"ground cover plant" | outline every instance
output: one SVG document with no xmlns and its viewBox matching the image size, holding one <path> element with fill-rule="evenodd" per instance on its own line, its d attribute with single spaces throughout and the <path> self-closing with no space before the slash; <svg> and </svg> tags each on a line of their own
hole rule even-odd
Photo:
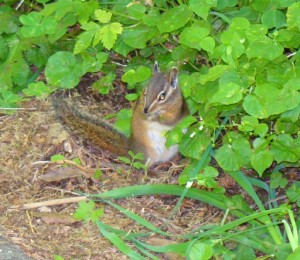
<svg viewBox="0 0 300 260">
<path fill-rule="evenodd" d="M 151 75 L 151 68 L 155 59 L 163 70 L 176 66 L 180 71 L 179 82 L 191 114 L 173 130 L 167 134 L 167 145 L 179 144 L 179 152 L 190 161 L 178 178 L 179 186 L 158 186 L 130 187 L 97 195 L 87 194 L 88 197 L 119 207 L 108 199 L 151 194 L 173 194 L 181 197 L 172 214 L 174 215 L 185 197 L 202 200 L 215 206 L 238 218 L 229 223 L 226 219 L 218 226 L 208 226 L 182 237 L 183 243 L 154 248 L 141 241 L 148 234 L 133 234 L 129 236 L 121 230 L 113 229 L 93 218 L 101 233 L 126 255 L 140 259 L 145 256 L 156 259 L 150 252 L 162 252 L 173 251 L 192 259 L 207 259 L 220 256 L 231 259 L 245 252 L 249 260 L 261 255 L 278 259 L 295 258 L 299 255 L 298 220 L 291 208 L 297 213 L 300 202 L 299 182 L 289 182 L 283 174 L 285 168 L 299 166 L 300 152 L 300 92 L 300 66 L 299 61 L 300 27 L 299 18 L 300 2 L 292 0 L 239 1 L 235 0 L 145 1 L 96 1 L 62 0 L 54 1 L 41 0 L 32 2 L 5 1 L 0 4 L 0 102 L 2 111 L 8 111 L 30 97 L 43 98 L 58 89 L 71 89 L 77 86 L 81 78 L 88 73 L 102 73 L 101 77 L 93 83 L 92 88 L 105 96 L 114 89 L 113 82 L 117 78 L 116 69 L 121 67 L 123 71 L 122 80 L 130 91 L 126 98 L 130 101 L 135 101 Z M 231 176 L 255 202 L 254 210 L 242 196 L 228 197 L 215 180 L 221 171 Z M 116 126 L 128 134 L 130 130 L 128 123 L 131 113 L 127 108 L 118 113 Z M 154 232 L 167 236 L 163 231 L 124 209 L 118 208 L 130 218 Z M 288 199 L 286 205 L 277 205 L 275 196 L 277 188 L 284 189 L 284 194 Z M 254 187 L 262 188 L 268 195 L 268 205 L 263 204 Z M 193 184 L 210 189 L 210 193 L 190 188 Z M 125 241 L 135 245 L 136 251 L 127 246 Z M 271 181 L 265 182 L 254 177 L 260 177 Z M 245 231 L 240 228 L 247 223 Z M 187 134 L 182 132 L 188 127 Z M 94 212 L 90 204 L 89 211 Z"/>
</svg>

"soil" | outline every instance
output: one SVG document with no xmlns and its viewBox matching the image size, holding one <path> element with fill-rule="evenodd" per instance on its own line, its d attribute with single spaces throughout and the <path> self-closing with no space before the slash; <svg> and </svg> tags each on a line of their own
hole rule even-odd
<svg viewBox="0 0 300 260">
<path fill-rule="evenodd" d="M 177 184 L 177 177 L 187 162 L 184 160 L 178 163 L 171 162 L 165 170 L 161 170 L 158 176 L 147 176 L 141 171 L 132 170 L 111 155 L 84 142 L 74 134 L 70 135 L 56 117 L 50 99 L 45 100 L 31 100 L 23 103 L 23 109 L 13 114 L 0 116 L 0 210 L 0 223 L 5 229 L 5 235 L 11 241 L 22 248 L 27 255 L 34 259 L 53 259 L 54 255 L 58 255 L 68 259 L 128 259 L 121 252 L 102 236 L 96 226 L 91 222 L 76 221 L 72 217 L 78 206 L 77 202 L 52 206 L 45 206 L 33 209 L 25 210 L 12 207 L 34 202 L 45 202 L 57 199 L 62 199 L 76 196 L 72 192 L 76 191 L 96 194 L 124 186 L 153 183 Z M 177 235 L 186 233 L 207 223 L 220 223 L 224 213 L 204 203 L 193 200 L 185 199 L 176 215 L 167 223 L 167 219 L 179 198 L 171 196 L 143 196 L 127 199 L 116 200 L 116 203 L 148 220 L 158 227 L 164 224 L 164 231 Z M 89 88 L 90 83 L 88 79 L 79 88 L 85 95 L 84 103 L 91 109 L 99 111 L 99 103 L 105 106 L 100 109 L 102 113 L 113 113 L 124 107 L 130 106 L 124 98 L 124 89 L 121 84 L 116 87 L 115 94 L 107 96 L 102 99 Z M 97 203 L 97 208 L 104 208 L 104 214 L 100 221 L 110 226 L 130 232 L 141 232 L 146 231 L 124 215 L 108 205 Z M 79 167 L 74 164 L 50 162 L 50 157 L 56 154 L 63 154 L 68 161 L 78 157 L 82 163 Z M 222 185 L 233 189 L 235 183 L 226 177 L 222 179 Z M 99 180 L 91 177 L 96 169 L 101 169 L 103 173 Z M 161 259 L 181 259 L 176 255 L 157 255 Z M 166 242 L 157 236 L 151 238 L 154 245 Z"/>
</svg>

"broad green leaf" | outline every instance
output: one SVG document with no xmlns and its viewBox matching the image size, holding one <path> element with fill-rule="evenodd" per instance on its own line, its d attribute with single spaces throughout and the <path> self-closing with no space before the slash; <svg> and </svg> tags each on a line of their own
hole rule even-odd
<svg viewBox="0 0 300 260">
<path fill-rule="evenodd" d="M 7 34 L 16 33 L 18 29 L 18 19 L 16 15 L 15 14 L 16 11 L 12 8 L 11 8 L 7 5 L 4 5 L 0 6 L 0 35 L 4 32 Z"/>
<path fill-rule="evenodd" d="M 45 68 L 45 75 L 48 83 L 63 88 L 72 88 L 78 84 L 82 75 L 84 73 L 81 67 L 81 63 L 78 63 L 73 53 L 64 51 L 59 51 L 61 52 L 57 52 L 50 57 Z"/>
<path fill-rule="evenodd" d="M 204 260 L 206 260 L 211 259 L 211 258 L 213 254 L 213 250 L 212 245 L 210 245 L 206 243 L 195 243 L 191 248 L 191 249 L 189 252 L 188 259 L 195 260 L 199 259 Z"/>
<path fill-rule="evenodd" d="M 119 34 L 121 34 L 123 29 L 121 24 L 117 22 L 115 22 L 102 26 L 95 35 L 93 43 L 93 46 L 96 46 L 100 41 L 102 42 L 104 47 L 109 50 L 112 48 L 116 41 L 118 33 Z"/>
<path fill-rule="evenodd" d="M 278 10 L 269 10 L 264 13 L 263 14 L 261 18 L 262 24 L 263 24 L 269 28 L 278 28 L 282 27 L 286 25 L 286 18 L 283 12 L 282 12 Z"/>
<path fill-rule="evenodd" d="M 255 95 L 249 95 L 244 98 L 243 106 L 247 113 L 255 117 L 260 118 L 268 118 L 269 116 L 279 114 L 292 109 L 296 108 L 300 102 L 300 95 L 298 91 L 291 90 L 287 87 L 283 87 L 282 89 L 278 88 L 275 84 L 263 83 L 265 84 L 258 85 L 254 91 Z M 282 100 L 289 100 L 289 102 L 282 102 Z"/>
<path fill-rule="evenodd" d="M 210 101 L 211 104 L 216 103 L 224 104 L 225 105 L 234 104 L 238 102 L 242 99 L 242 91 L 241 87 L 237 84 L 233 82 L 227 82 L 229 83 L 219 84 L 219 87 L 216 93 L 212 97 Z"/>
<path fill-rule="evenodd" d="M 195 60 L 197 51 L 194 49 L 187 47 L 184 46 L 184 45 L 180 45 L 182 46 L 179 46 L 174 49 L 173 50 L 171 54 L 173 59 L 176 61 L 183 61 L 181 60 L 187 61 L 191 61 L 193 62 Z"/>
<path fill-rule="evenodd" d="M 231 67 L 227 65 L 217 65 L 211 68 L 210 69 L 207 74 L 201 75 L 199 78 L 199 82 L 203 85 L 210 81 L 214 81 L 221 77 L 224 73 L 230 69 Z"/>
<path fill-rule="evenodd" d="M 122 132 L 124 135 L 129 136 L 130 136 L 131 130 L 131 124 L 132 110 L 127 109 L 123 109 L 119 111 L 117 115 L 116 122 L 114 125 L 114 128 Z"/>
<path fill-rule="evenodd" d="M 118 37 L 116 42 L 113 48 L 113 50 L 117 52 L 119 54 L 123 55 L 125 57 L 127 56 L 129 52 L 133 51 L 135 48 L 130 46 L 125 43 L 123 39 L 123 35 L 124 33 L 119 37 Z"/>
<path fill-rule="evenodd" d="M 134 17 L 134 18 L 139 20 L 143 18 L 147 9 L 146 8 L 144 4 L 134 3 L 133 3 L 129 5 L 127 9 L 129 14 L 130 14 L 130 16 Z"/>
<path fill-rule="evenodd" d="M 273 141 L 270 148 L 270 151 L 274 159 L 278 164 L 284 161 L 289 162 L 295 162 L 299 160 L 300 158 L 300 139 L 295 139 L 291 137 L 292 136 L 286 134 L 282 134 L 282 135 L 277 136 Z"/>
<path fill-rule="evenodd" d="M 237 4 L 237 0 L 221 0 L 223 1 L 218 1 L 217 8 L 217 9 L 221 10 L 229 7 L 233 7 Z"/>
<path fill-rule="evenodd" d="M 300 207 L 300 183 L 299 181 L 295 181 L 292 185 L 286 192 L 287 198 L 288 196 L 289 201 L 294 202 L 296 202 L 298 207 Z M 293 259 L 291 258 L 290 258 L 291 260 Z"/>
<path fill-rule="evenodd" d="M 217 5 L 217 0 L 208 1 L 206 0 L 190 0 L 189 2 L 189 6 L 194 13 L 195 13 L 202 18 L 206 20 L 208 16 L 209 12 L 212 7 L 216 7 Z"/>
<path fill-rule="evenodd" d="M 187 27 L 181 32 L 179 40 L 181 44 L 183 44 L 191 48 L 197 49 L 200 50 L 201 48 L 200 43 L 203 39 L 209 35 L 210 31 L 210 29 L 206 27 L 198 27 L 194 26 L 192 27 Z"/>
<path fill-rule="evenodd" d="M 260 137 L 264 137 L 268 132 L 269 128 L 267 124 L 263 123 L 259 124 L 258 125 L 255 129 L 254 133 L 255 135 L 259 135 Z"/>
<path fill-rule="evenodd" d="M 181 142 L 179 145 L 179 150 L 182 155 L 196 159 L 200 159 L 200 158 L 202 154 L 210 143 L 210 137 L 208 132 L 203 131 L 199 131 L 197 127 L 193 127 L 188 130 L 188 131 L 183 137 Z"/>
<path fill-rule="evenodd" d="M 267 60 L 273 60 L 279 57 L 283 54 L 283 46 L 279 43 L 278 43 L 271 39 L 266 36 L 262 36 L 264 37 L 258 37 L 255 41 L 251 42 L 246 50 L 246 55 L 247 55 L 249 59 L 254 58 L 263 58 Z"/>
<path fill-rule="evenodd" d="M 295 3 L 291 6 L 288 8 L 287 15 L 287 20 L 288 28 L 292 28 L 290 29 L 297 28 L 299 31 L 300 29 L 300 22 L 299 18 L 300 8 L 300 2 L 296 2 L 298 3 Z"/>
<path fill-rule="evenodd" d="M 158 19 L 157 27 L 161 34 L 174 31 L 184 26 L 190 19 L 192 15 L 192 11 L 186 6 L 184 5 L 180 5 L 170 9 L 164 13 Z"/>
<path fill-rule="evenodd" d="M 213 37 L 209 36 L 208 37 L 204 37 L 206 38 L 200 40 L 199 44 L 202 49 L 210 53 L 213 53 L 215 45 L 215 41 Z"/>
<path fill-rule="evenodd" d="M 95 32 L 93 31 L 87 31 L 82 33 L 77 37 L 77 39 L 74 48 L 74 54 L 76 54 L 80 53 L 85 50 L 91 45 L 93 38 L 95 34 Z"/>
<path fill-rule="evenodd" d="M 251 155 L 252 153 L 248 140 L 244 139 L 245 138 L 241 138 L 236 140 L 235 140 L 230 144 L 223 144 L 223 146 L 216 151 L 215 158 L 220 166 L 225 170 L 230 171 L 234 171 L 239 170 L 239 169 L 250 161 Z"/>
<path fill-rule="evenodd" d="M 57 26 L 57 22 L 51 17 L 43 17 L 40 13 L 34 12 L 32 12 L 27 15 L 21 15 L 20 18 L 21 24 L 22 22 L 24 26 L 21 29 L 21 33 L 23 37 L 28 38 L 42 36 L 48 34 L 54 33 L 56 30 Z"/>
<path fill-rule="evenodd" d="M 146 47 L 147 46 L 147 42 L 151 39 L 156 35 L 157 31 L 155 28 L 142 25 L 140 25 L 133 28 L 128 28 L 124 29 L 122 36 L 123 41 L 129 46 L 135 48 L 139 48 L 141 49 Z"/>
<path fill-rule="evenodd" d="M 248 116 L 244 116 L 240 119 L 242 119 L 241 123 L 238 127 L 239 130 L 245 132 L 247 132 L 254 131 L 258 125 L 258 121 L 256 117 Z"/>
<path fill-rule="evenodd" d="M 147 67 L 143 66 L 139 66 L 136 71 L 132 69 L 123 74 L 122 78 L 122 82 L 123 81 L 131 85 L 148 80 L 150 78 L 151 74 L 151 70 Z"/>
<path fill-rule="evenodd" d="M 111 20 L 112 14 L 112 13 L 105 10 L 100 9 L 96 9 L 94 13 L 95 17 L 99 22 L 103 23 L 107 23 Z"/>
<path fill-rule="evenodd" d="M 22 56 L 17 56 L 15 60 L 10 65 L 12 81 L 16 84 L 22 86 L 26 83 L 27 78 L 30 73 L 30 69 L 27 63 Z"/>
<path fill-rule="evenodd" d="M 254 151 L 254 155 L 253 153 L 251 160 L 251 163 L 253 167 L 258 173 L 261 176 L 266 169 L 270 167 L 273 161 L 273 158 L 269 150 L 266 150 L 262 151 L 257 151 L 259 152 Z"/>
</svg>

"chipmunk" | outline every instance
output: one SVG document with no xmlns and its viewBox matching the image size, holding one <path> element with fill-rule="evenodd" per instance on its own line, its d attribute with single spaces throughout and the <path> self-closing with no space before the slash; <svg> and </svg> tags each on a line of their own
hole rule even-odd
<svg viewBox="0 0 300 260">
<path fill-rule="evenodd" d="M 136 153 L 141 151 L 145 156 L 145 162 L 148 167 L 158 163 L 168 161 L 178 153 L 178 146 L 176 145 L 166 148 L 165 144 L 166 140 L 164 136 L 165 132 L 174 128 L 188 113 L 187 108 L 178 84 L 178 71 L 174 66 L 167 76 L 160 71 L 157 63 L 154 64 L 153 75 L 149 85 L 145 88 L 144 92 L 137 101 L 134 107 L 131 125 L 131 136 L 128 138 L 120 132 L 116 130 L 108 123 L 92 115 L 80 110 L 73 104 L 65 99 L 58 99 L 54 100 L 54 106 L 60 119 L 72 129 L 80 131 L 84 138 L 88 139 L 92 143 L 117 155 L 127 155 L 128 151 L 131 150 Z"/>
</svg>

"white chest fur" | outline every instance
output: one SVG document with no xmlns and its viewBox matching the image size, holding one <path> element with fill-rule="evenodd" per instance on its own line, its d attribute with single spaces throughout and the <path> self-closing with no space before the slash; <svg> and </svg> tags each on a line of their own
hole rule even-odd
<svg viewBox="0 0 300 260">
<path fill-rule="evenodd" d="M 151 163 L 166 161 L 170 160 L 178 151 L 178 145 L 174 145 L 168 148 L 165 147 L 166 139 L 164 136 L 165 132 L 170 130 L 174 127 L 164 125 L 156 122 L 150 122 L 148 126 L 148 132 L 147 134 L 151 144 L 152 144 L 152 152 L 149 154 Z"/>
</svg>

